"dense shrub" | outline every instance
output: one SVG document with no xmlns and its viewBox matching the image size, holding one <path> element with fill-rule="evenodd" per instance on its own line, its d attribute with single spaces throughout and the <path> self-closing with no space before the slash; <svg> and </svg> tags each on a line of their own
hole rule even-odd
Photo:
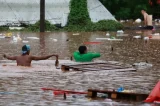
<svg viewBox="0 0 160 106">
<path fill-rule="evenodd" d="M 6 31 L 10 29 L 7 27 L 0 26 L 0 31 Z"/>
<path fill-rule="evenodd" d="M 29 31 L 38 32 L 40 29 L 40 21 L 37 21 L 36 23 L 27 27 L 26 30 Z M 58 30 L 58 28 L 56 28 L 53 24 L 52 25 L 49 21 L 45 20 L 45 30 L 47 31 L 51 31 Z"/>
<path fill-rule="evenodd" d="M 115 13 L 117 19 L 128 19 L 130 17 L 131 13 L 131 9 L 129 8 L 127 8 L 121 7 L 119 11 Z M 140 12 L 139 11 L 139 13 L 140 13 Z"/>
<path fill-rule="evenodd" d="M 116 21 L 112 20 L 102 20 L 96 23 L 90 23 L 86 25 L 82 26 L 79 25 L 75 26 L 73 25 L 72 27 L 71 24 L 68 28 L 67 26 L 66 29 L 68 31 L 115 31 L 119 29 L 123 29 L 123 25 Z"/>
<path fill-rule="evenodd" d="M 70 13 L 68 19 L 68 24 L 66 28 L 65 29 L 65 30 L 70 31 L 98 31 L 115 30 L 123 28 L 121 27 L 123 26 L 119 23 L 113 20 L 103 20 L 96 23 L 92 23 L 90 18 L 89 15 L 87 7 L 87 0 L 71 0 L 70 5 Z"/>
<path fill-rule="evenodd" d="M 149 12 L 149 10 L 148 10 L 146 5 L 144 4 L 140 4 L 142 5 L 136 5 L 134 10 L 133 13 L 134 14 L 133 18 L 142 17 L 141 10 L 146 10 L 148 14 Z"/>
<path fill-rule="evenodd" d="M 91 20 L 89 16 L 87 5 L 87 0 L 71 0 L 70 3 L 70 13 L 68 17 L 68 25 L 76 25 L 77 26 L 78 25 L 83 26 L 91 22 Z"/>
<path fill-rule="evenodd" d="M 96 30 L 103 31 L 108 31 L 106 30 L 114 31 L 118 29 L 122 29 L 123 27 L 123 25 L 116 21 L 112 20 L 102 20 L 96 23 L 95 24 L 94 26 Z"/>
</svg>

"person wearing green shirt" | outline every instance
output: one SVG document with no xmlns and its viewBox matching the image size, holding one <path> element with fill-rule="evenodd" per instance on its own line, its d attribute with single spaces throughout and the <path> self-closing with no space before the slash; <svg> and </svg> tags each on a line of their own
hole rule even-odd
<svg viewBox="0 0 160 106">
<path fill-rule="evenodd" d="M 76 62 L 91 62 L 93 59 L 101 56 L 100 53 L 97 53 L 87 52 L 87 47 L 85 46 L 80 46 L 78 50 L 80 51 L 78 51 L 73 53 L 74 58 Z"/>
</svg>

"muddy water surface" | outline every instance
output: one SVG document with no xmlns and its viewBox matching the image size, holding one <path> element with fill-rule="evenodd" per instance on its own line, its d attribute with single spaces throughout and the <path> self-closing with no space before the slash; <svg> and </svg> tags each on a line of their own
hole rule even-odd
<svg viewBox="0 0 160 106">
<path fill-rule="evenodd" d="M 70 59 L 73 52 L 76 51 L 79 46 L 84 44 L 84 42 L 101 42 L 101 44 L 95 44 L 87 45 L 89 51 L 100 52 L 102 56 L 94 61 L 115 61 L 132 65 L 133 63 L 144 62 L 148 62 L 149 64 L 153 64 L 153 67 L 144 68 L 140 69 L 138 67 L 137 72 L 119 72 L 109 71 L 87 72 L 70 72 L 64 73 L 59 70 L 55 69 L 54 62 L 54 57 L 53 57 L 46 61 L 34 62 L 31 68 L 23 67 L 16 67 L 15 61 L 4 61 L 2 55 L 0 55 L 0 71 L 1 69 L 0 78 L 0 105 L 5 106 L 66 106 L 116 106 L 120 105 L 131 106 L 135 105 L 136 106 L 140 105 L 139 103 L 135 103 L 127 102 L 120 103 L 104 101 L 94 101 L 87 99 L 83 97 L 85 95 L 79 95 L 75 98 L 71 97 L 74 95 L 67 95 L 67 100 L 63 100 L 63 96 L 53 96 L 52 92 L 44 92 L 39 88 L 44 87 L 51 87 L 59 89 L 63 89 L 81 91 L 87 91 L 88 88 L 101 89 L 116 89 L 122 85 L 125 89 L 133 90 L 137 92 L 145 93 L 149 93 L 155 85 L 159 79 L 160 75 L 159 69 L 160 45 L 160 40 L 159 36 L 152 36 L 152 39 L 145 41 L 143 37 L 149 36 L 153 33 L 159 33 L 160 31 L 136 31 L 138 30 L 130 31 L 124 30 L 125 36 L 116 36 L 116 32 L 109 32 L 111 36 L 113 36 L 119 39 L 123 39 L 123 41 L 118 41 L 98 40 L 95 38 L 106 38 L 106 32 L 85 32 L 77 34 L 70 33 L 64 32 L 48 32 L 43 34 L 35 33 L 13 32 L 13 36 L 19 34 L 22 39 L 22 41 L 13 42 L 13 38 L 0 38 L 0 53 L 6 53 L 10 55 L 17 55 L 21 53 L 21 47 L 25 44 L 31 45 L 31 55 L 46 55 L 54 53 L 59 55 L 61 60 L 60 63 L 66 62 L 68 63 L 72 61 L 65 61 Z M 142 39 L 135 39 L 132 37 L 137 35 L 142 36 Z M 146 104 L 142 104 L 142 106 L 147 106 Z M 113 51 L 110 49 L 113 48 Z"/>
</svg>

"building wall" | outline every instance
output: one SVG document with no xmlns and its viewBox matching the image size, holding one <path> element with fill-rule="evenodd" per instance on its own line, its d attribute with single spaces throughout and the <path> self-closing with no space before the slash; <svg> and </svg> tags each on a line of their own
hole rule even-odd
<svg viewBox="0 0 160 106">
<path fill-rule="evenodd" d="M 18 23 L 24 22 L 28 24 L 33 24 L 40 19 L 40 9 L 39 4 L 40 6 L 40 0 L 0 0 L 0 25 L 12 24 L 13 25 L 20 24 Z M 46 0 L 46 20 L 48 20 L 53 24 L 62 24 L 64 27 L 67 22 L 67 18 L 69 13 L 69 4 L 70 0 Z M 113 16 L 110 13 L 99 1 L 100 0 L 88 0 L 88 8 L 90 16 L 93 22 L 96 22 L 103 19 L 113 19 L 115 20 Z"/>
</svg>

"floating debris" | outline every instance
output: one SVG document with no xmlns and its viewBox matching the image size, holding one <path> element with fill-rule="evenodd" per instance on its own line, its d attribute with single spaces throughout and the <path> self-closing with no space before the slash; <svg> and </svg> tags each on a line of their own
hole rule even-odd
<svg viewBox="0 0 160 106">
<path fill-rule="evenodd" d="M 17 35 L 17 37 L 15 36 L 13 36 L 13 42 L 21 41 L 22 39 L 21 40 L 20 35 Z"/>
<path fill-rule="evenodd" d="M 57 39 L 53 39 L 54 43 L 55 42 L 59 41 Z"/>
<path fill-rule="evenodd" d="M 6 37 L 4 36 L 0 36 L 1 39 Z"/>
<path fill-rule="evenodd" d="M 17 37 L 15 36 L 13 36 L 13 42 L 17 42 Z"/>
<path fill-rule="evenodd" d="M 103 40 L 116 41 L 123 41 L 123 39 L 110 38 L 96 38 L 96 40 Z"/>
<path fill-rule="evenodd" d="M 133 66 L 134 66 L 141 69 L 148 68 L 152 67 L 153 65 L 145 62 L 141 62 L 139 63 L 134 63 Z"/>
<path fill-rule="evenodd" d="M 112 102 L 112 99 L 105 99 L 104 101 L 108 102 Z"/>
<path fill-rule="evenodd" d="M 30 41 L 21 41 L 24 43 L 28 43 Z"/>
<path fill-rule="evenodd" d="M 108 98 L 108 94 L 101 93 L 97 93 L 97 97 L 104 98 Z"/>
<path fill-rule="evenodd" d="M 123 87 L 119 87 L 117 90 L 117 92 L 121 92 L 125 90 L 124 89 Z"/>
<path fill-rule="evenodd" d="M 22 40 L 20 37 L 20 35 L 17 34 L 17 40 L 20 40 L 18 41 Z"/>
<path fill-rule="evenodd" d="M 128 36 L 128 34 L 118 34 L 115 36 Z"/>
<path fill-rule="evenodd" d="M 80 35 L 80 33 L 73 33 L 75 34 L 71 34 L 74 35 Z"/>
<path fill-rule="evenodd" d="M 121 23 L 124 23 L 126 21 L 124 20 L 120 20 Z"/>
<path fill-rule="evenodd" d="M 139 18 L 135 20 L 135 23 L 141 23 L 141 18 L 140 20 Z"/>
<path fill-rule="evenodd" d="M 9 38 L 14 34 L 10 33 L 6 33 L 8 34 L 5 34 L 5 38 Z"/>
<path fill-rule="evenodd" d="M 19 94 L 16 92 L 0 92 L 0 95 L 4 95 L 15 94 Z"/>
<path fill-rule="evenodd" d="M 123 41 L 123 39 L 109 39 L 111 38 L 107 39 L 110 41 Z"/>
<path fill-rule="evenodd" d="M 38 40 L 40 38 L 36 37 L 26 37 L 29 39 L 34 39 Z"/>
<path fill-rule="evenodd" d="M 125 32 L 122 30 L 118 30 L 117 33 L 119 33 L 123 34 Z"/>
<path fill-rule="evenodd" d="M 135 36 L 133 36 L 133 38 L 140 39 L 142 37 L 139 35 Z"/>
<path fill-rule="evenodd" d="M 158 36 L 160 35 L 160 33 L 156 33 L 151 35 Z"/>
<path fill-rule="evenodd" d="M 142 39 L 146 40 L 149 40 L 149 37 L 145 37 Z"/>
<path fill-rule="evenodd" d="M 110 36 L 110 35 L 107 31 L 106 36 Z"/>
<path fill-rule="evenodd" d="M 111 38 L 109 38 L 96 38 L 96 40 L 107 40 Z"/>
</svg>

